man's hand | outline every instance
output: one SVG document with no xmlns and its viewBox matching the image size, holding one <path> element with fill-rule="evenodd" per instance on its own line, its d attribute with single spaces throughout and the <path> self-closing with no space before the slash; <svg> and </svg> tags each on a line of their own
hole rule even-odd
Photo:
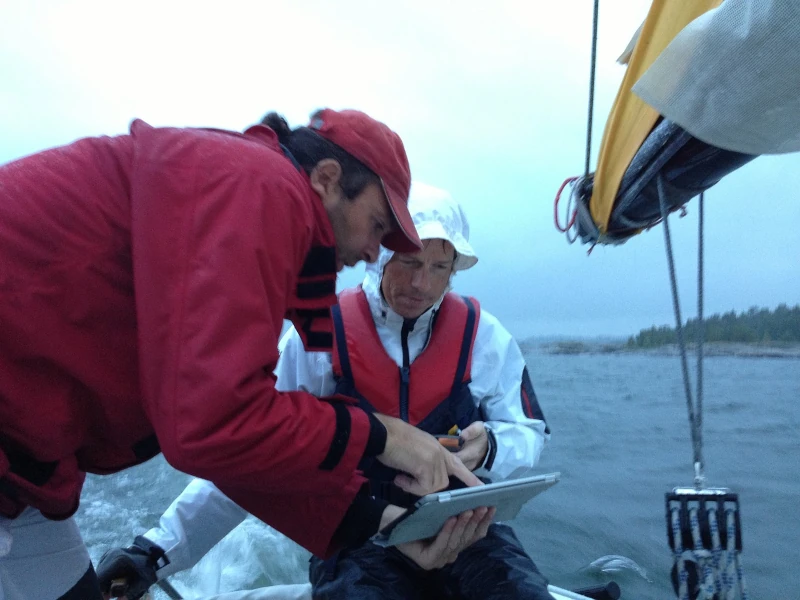
<svg viewBox="0 0 800 600">
<path fill-rule="evenodd" d="M 449 476 L 453 475 L 469 486 L 483 485 L 481 481 L 468 469 L 456 455 L 449 452 L 432 436 L 398 419 L 381 414 L 375 413 L 376 417 L 383 423 L 387 430 L 387 439 L 384 452 L 376 458 L 382 463 L 404 473 L 397 476 L 394 481 L 395 485 L 412 494 L 420 496 L 442 490 L 449 485 Z"/>
<path fill-rule="evenodd" d="M 397 549 L 425 570 L 438 569 L 454 562 L 457 558 L 460 552 L 485 536 L 492 521 L 495 513 L 495 509 L 482 507 L 471 511 L 467 511 L 455 517 L 450 518 L 436 537 L 429 540 L 424 540 L 398 545 Z"/>
<path fill-rule="evenodd" d="M 463 447 L 455 454 L 471 472 L 477 469 L 483 462 L 488 451 L 489 441 L 486 429 L 482 421 L 475 421 L 462 431 L 460 436 L 464 442 Z"/>
<path fill-rule="evenodd" d="M 165 554 L 163 550 L 142 536 L 137 536 L 132 545 L 126 548 L 115 548 L 108 551 L 101 557 L 96 569 L 99 584 L 105 599 L 119 597 L 128 600 L 135 600 L 143 597 L 147 591 L 157 580 L 156 570 L 159 558 Z M 118 581 L 123 589 L 118 592 L 113 589 Z"/>
</svg>

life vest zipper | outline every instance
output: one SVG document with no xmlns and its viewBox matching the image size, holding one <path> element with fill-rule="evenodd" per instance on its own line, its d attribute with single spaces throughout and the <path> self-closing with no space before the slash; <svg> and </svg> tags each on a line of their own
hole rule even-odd
<svg viewBox="0 0 800 600">
<path fill-rule="evenodd" d="M 413 330 L 416 319 L 404 319 L 401 331 L 401 340 L 403 361 L 403 365 L 399 368 L 400 376 L 400 395 L 399 399 L 400 405 L 400 418 L 404 421 L 409 422 L 409 392 L 410 370 L 410 361 L 408 345 L 408 335 Z"/>
</svg>

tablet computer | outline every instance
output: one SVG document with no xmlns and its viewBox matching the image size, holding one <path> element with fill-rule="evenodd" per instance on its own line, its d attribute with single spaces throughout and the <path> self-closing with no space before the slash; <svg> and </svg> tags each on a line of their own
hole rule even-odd
<svg viewBox="0 0 800 600">
<path fill-rule="evenodd" d="M 446 491 L 430 494 L 421 498 L 409 510 L 387 526 L 372 538 L 373 543 L 386 547 L 436 536 L 448 519 L 465 511 L 481 507 L 496 507 L 495 521 L 507 521 L 515 518 L 525 503 L 535 496 L 556 484 L 560 478 L 560 472 L 540 475 L 504 481 L 450 491 Z"/>
</svg>

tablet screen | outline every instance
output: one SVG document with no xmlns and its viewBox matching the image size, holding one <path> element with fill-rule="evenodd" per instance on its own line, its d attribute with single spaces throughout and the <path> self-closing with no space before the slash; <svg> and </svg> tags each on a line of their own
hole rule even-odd
<svg viewBox="0 0 800 600">
<path fill-rule="evenodd" d="M 440 531 L 447 519 L 466 511 L 481 507 L 496 507 L 495 521 L 507 521 L 515 518 L 524 504 L 559 481 L 560 473 L 545 474 L 450 491 L 439 492 L 422 497 L 412 508 L 373 537 L 372 541 L 381 546 L 391 546 L 412 541 L 433 537 Z"/>
</svg>

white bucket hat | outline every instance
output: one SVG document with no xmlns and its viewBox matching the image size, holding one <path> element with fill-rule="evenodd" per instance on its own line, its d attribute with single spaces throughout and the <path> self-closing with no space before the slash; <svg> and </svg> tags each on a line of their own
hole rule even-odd
<svg viewBox="0 0 800 600">
<path fill-rule="evenodd" d="M 416 182 L 412 184 L 409 202 L 409 210 L 418 233 L 421 240 L 432 239 L 443 239 L 449 241 L 455 248 L 457 255 L 454 267 L 456 271 L 468 269 L 475 265 L 478 259 L 468 240 L 469 236 L 469 225 L 465 214 L 460 204 L 453 199 L 449 192 L 423 183 Z"/>
<path fill-rule="evenodd" d="M 454 247 L 457 254 L 453 270 L 457 271 L 469 269 L 477 263 L 478 258 L 469 242 L 469 225 L 465 214 L 460 204 L 453 199 L 449 192 L 420 182 L 413 182 L 411 188 L 410 197 L 408 206 L 416 229 L 422 242 L 428 239 L 443 239 L 449 241 Z M 373 278 L 379 283 L 384 268 L 395 252 L 381 246 L 378 259 L 375 263 L 366 265 L 367 280 Z"/>
<path fill-rule="evenodd" d="M 455 271 L 467 270 L 477 264 L 478 258 L 469 242 L 469 225 L 465 214 L 460 204 L 453 199 L 449 192 L 420 182 L 412 182 L 408 207 L 419 236 L 422 241 L 430 239 L 441 239 L 449 241 L 454 247 L 456 252 Z M 378 303 L 385 303 L 380 292 L 380 285 L 385 266 L 395 253 L 381 245 L 378 261 L 366 265 L 366 274 L 362 286 L 368 296 L 378 299 Z M 442 299 L 435 304 L 437 308 Z"/>
</svg>

